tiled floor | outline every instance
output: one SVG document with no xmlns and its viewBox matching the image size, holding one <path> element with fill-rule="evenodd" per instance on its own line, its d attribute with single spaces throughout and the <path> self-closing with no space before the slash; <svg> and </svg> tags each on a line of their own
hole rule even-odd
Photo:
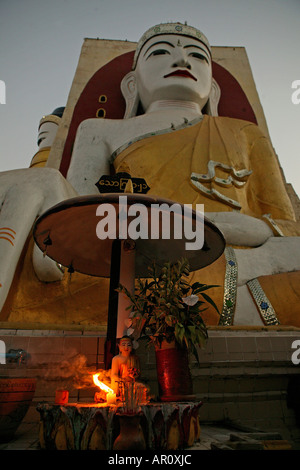
<svg viewBox="0 0 300 470">
<path fill-rule="evenodd" d="M 39 437 L 38 433 L 39 431 L 39 427 L 38 423 L 22 423 L 16 432 L 14 438 L 10 441 L 6 443 L 0 443 L 0 450 L 39 450 Z"/>
<path fill-rule="evenodd" d="M 218 426 L 208 425 L 201 425 L 201 432 L 200 441 L 196 443 L 193 447 L 189 448 L 192 450 L 211 450 L 211 443 L 214 442 L 224 443 L 225 441 L 229 440 L 229 436 L 232 431 Z"/>
</svg>

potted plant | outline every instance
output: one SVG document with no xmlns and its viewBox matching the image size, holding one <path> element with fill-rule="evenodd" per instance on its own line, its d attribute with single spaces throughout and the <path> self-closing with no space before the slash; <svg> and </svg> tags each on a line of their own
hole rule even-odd
<svg viewBox="0 0 300 470">
<path fill-rule="evenodd" d="M 150 279 L 137 279 L 135 294 L 130 293 L 124 286 L 120 285 L 119 292 L 123 292 L 130 300 L 132 328 L 137 331 L 139 337 L 146 337 L 149 344 L 153 344 L 155 348 L 158 380 L 162 401 L 178 401 L 184 399 L 192 398 L 192 383 L 188 359 L 188 354 L 193 353 L 199 363 L 197 347 L 204 347 L 208 336 L 206 326 L 201 316 L 202 312 L 208 308 L 208 303 L 218 311 L 217 307 L 206 291 L 211 288 L 217 286 L 202 284 L 198 282 L 191 284 L 189 281 L 190 267 L 187 259 L 182 258 L 173 264 L 166 262 L 160 270 L 154 265 L 149 267 Z"/>
</svg>

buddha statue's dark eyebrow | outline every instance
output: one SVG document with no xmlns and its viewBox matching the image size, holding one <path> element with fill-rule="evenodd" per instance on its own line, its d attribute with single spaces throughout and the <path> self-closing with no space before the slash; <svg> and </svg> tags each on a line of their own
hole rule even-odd
<svg viewBox="0 0 300 470">
<path fill-rule="evenodd" d="M 157 42 L 156 42 L 148 47 L 144 54 L 142 55 L 146 56 L 145 55 L 151 47 L 152 47 L 159 44 L 166 44 L 174 48 L 175 46 L 171 43 L 167 41 L 159 41 Z"/>
</svg>

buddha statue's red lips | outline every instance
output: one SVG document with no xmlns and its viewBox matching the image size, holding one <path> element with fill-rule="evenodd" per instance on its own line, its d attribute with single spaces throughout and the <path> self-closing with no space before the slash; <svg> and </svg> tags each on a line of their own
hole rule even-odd
<svg viewBox="0 0 300 470">
<path fill-rule="evenodd" d="M 178 76 L 188 78 L 190 78 L 196 81 L 198 80 L 187 70 L 178 70 L 171 72 L 171 73 L 164 76 L 164 78 L 170 77 L 173 76 Z"/>
</svg>

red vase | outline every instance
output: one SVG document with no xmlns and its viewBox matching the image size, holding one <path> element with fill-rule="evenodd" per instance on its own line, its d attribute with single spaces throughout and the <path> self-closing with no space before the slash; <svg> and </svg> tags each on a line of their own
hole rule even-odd
<svg viewBox="0 0 300 470">
<path fill-rule="evenodd" d="M 120 428 L 120 433 L 114 442 L 113 446 L 113 450 L 146 450 L 146 445 L 144 435 L 140 423 L 140 415 L 136 414 L 122 414 L 118 414 L 119 418 Z"/>
<path fill-rule="evenodd" d="M 194 400 L 192 379 L 189 367 L 188 353 L 186 349 L 175 347 L 164 349 L 156 349 L 156 363 L 159 392 L 161 401 L 185 401 Z"/>
</svg>

